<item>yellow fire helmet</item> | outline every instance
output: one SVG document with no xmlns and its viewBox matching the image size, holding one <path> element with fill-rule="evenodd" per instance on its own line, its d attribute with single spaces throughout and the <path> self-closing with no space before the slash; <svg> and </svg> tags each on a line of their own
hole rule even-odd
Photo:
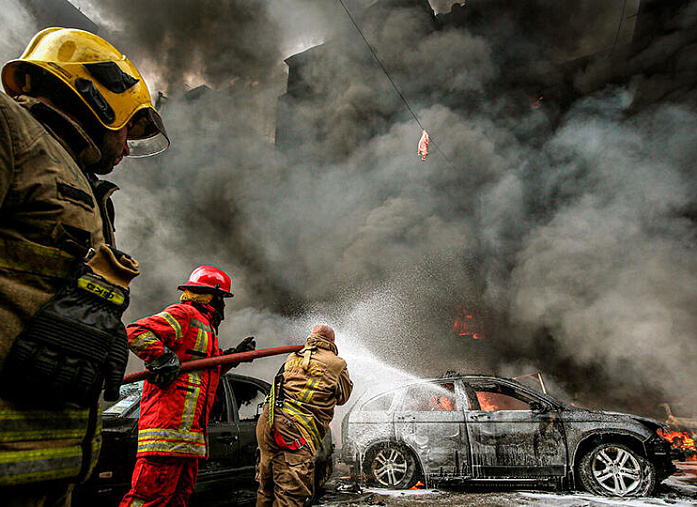
<svg viewBox="0 0 697 507">
<path fill-rule="evenodd" d="M 164 151 L 170 144 L 161 117 L 152 104 L 150 93 L 141 75 L 129 59 L 105 40 L 89 32 L 77 29 L 53 27 L 40 31 L 31 41 L 20 58 L 9 62 L 2 69 L 2 83 L 6 92 L 12 96 L 30 93 L 32 87 L 28 66 L 37 67 L 53 75 L 74 91 L 104 127 L 115 132 L 131 122 L 128 131 L 128 143 L 131 157 L 149 156 Z"/>
</svg>

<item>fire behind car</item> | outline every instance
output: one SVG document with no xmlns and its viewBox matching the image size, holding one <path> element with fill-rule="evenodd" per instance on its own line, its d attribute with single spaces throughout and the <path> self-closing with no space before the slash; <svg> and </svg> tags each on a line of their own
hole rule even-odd
<svg viewBox="0 0 697 507">
<path fill-rule="evenodd" d="M 239 491 L 256 491 L 255 468 L 257 448 L 256 433 L 256 423 L 270 388 L 268 383 L 259 379 L 233 374 L 226 374 L 221 377 L 208 428 L 209 458 L 201 462 L 195 490 L 192 500 L 197 504 L 210 504 L 229 499 Z M 139 410 L 142 382 L 121 386 L 121 398 L 103 411 L 103 445 L 96 469 L 89 481 L 78 488 L 75 496 L 74 505 L 87 507 L 117 505 L 129 488 L 136 457 Z M 329 431 L 315 457 L 315 482 L 321 486 L 331 474 L 333 445 Z"/>
<path fill-rule="evenodd" d="M 414 382 L 377 395 L 362 396 L 342 421 L 342 460 L 353 467 L 355 474 L 378 486 L 398 489 L 411 487 L 420 479 L 427 484 L 448 482 L 516 486 L 545 484 L 558 488 L 580 488 L 605 496 L 648 496 L 657 485 L 675 471 L 671 458 L 670 444 L 656 432 L 665 427 L 662 423 L 637 416 L 577 408 L 509 379 L 457 374 L 437 379 Z"/>
</svg>

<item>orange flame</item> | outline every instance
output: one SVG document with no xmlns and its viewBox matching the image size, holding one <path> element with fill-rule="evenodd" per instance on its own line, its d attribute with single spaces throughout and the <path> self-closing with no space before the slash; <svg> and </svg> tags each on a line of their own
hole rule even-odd
<svg viewBox="0 0 697 507">
<path fill-rule="evenodd" d="M 498 406 L 493 402 L 492 398 L 485 393 L 481 392 L 477 392 L 476 394 L 482 411 L 494 411 L 498 410 Z"/>
<path fill-rule="evenodd" d="M 697 448 L 695 446 L 695 439 L 687 432 L 683 432 L 679 431 L 658 429 L 657 432 L 660 436 L 671 443 L 673 447 L 683 450 L 697 452 Z"/>
<path fill-rule="evenodd" d="M 483 338 L 483 334 L 477 329 L 481 327 L 477 319 L 474 318 L 472 314 L 467 312 L 462 306 L 458 306 L 457 316 L 453 324 L 453 332 L 457 335 L 470 338 L 474 340 L 479 340 Z"/>
</svg>

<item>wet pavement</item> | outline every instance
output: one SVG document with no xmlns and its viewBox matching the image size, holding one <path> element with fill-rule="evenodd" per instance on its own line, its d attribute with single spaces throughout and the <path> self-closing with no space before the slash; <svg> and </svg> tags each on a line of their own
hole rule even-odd
<svg viewBox="0 0 697 507">
<path fill-rule="evenodd" d="M 600 497 L 580 492 L 559 492 L 538 490 L 514 491 L 502 489 L 460 488 L 453 487 L 433 489 L 404 490 L 400 491 L 366 488 L 356 488 L 342 469 L 338 468 L 326 485 L 326 491 L 316 505 L 327 506 L 352 506 L 359 507 L 379 505 L 392 506 L 433 506 L 444 505 L 474 507 L 494 506 L 499 507 L 539 506 L 586 507 L 624 506 L 631 507 L 656 506 L 697 506 L 697 462 L 677 463 L 679 471 L 660 486 L 652 497 L 628 499 Z"/>
<path fill-rule="evenodd" d="M 385 506 L 422 506 L 487 507 L 526 507 L 530 506 L 557 507 L 606 507 L 611 506 L 634 507 L 672 507 L 697 506 L 697 461 L 677 463 L 679 471 L 661 484 L 652 497 L 627 499 L 600 497 L 581 492 L 556 492 L 549 490 L 514 490 L 502 488 L 494 489 L 449 487 L 436 489 L 392 490 L 372 488 L 356 488 L 348 476 L 346 468 L 339 466 L 325 486 L 325 492 L 314 505 L 329 507 L 339 506 L 354 507 Z M 191 503 L 192 507 L 246 507 L 254 505 L 255 497 L 254 490 L 236 491 L 228 498 L 198 498 Z"/>
</svg>

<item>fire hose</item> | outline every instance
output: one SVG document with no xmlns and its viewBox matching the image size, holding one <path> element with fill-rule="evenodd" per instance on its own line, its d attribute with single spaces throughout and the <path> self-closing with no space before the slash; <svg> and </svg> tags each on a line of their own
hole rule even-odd
<svg viewBox="0 0 697 507">
<path fill-rule="evenodd" d="M 180 372 L 184 372 L 192 370 L 212 368 L 221 365 L 228 365 L 265 357 L 285 354 L 298 351 L 303 348 L 303 345 L 287 345 L 244 352 L 188 361 L 182 363 Z M 122 384 L 126 384 L 147 379 L 151 372 L 146 370 L 125 374 Z"/>
</svg>

